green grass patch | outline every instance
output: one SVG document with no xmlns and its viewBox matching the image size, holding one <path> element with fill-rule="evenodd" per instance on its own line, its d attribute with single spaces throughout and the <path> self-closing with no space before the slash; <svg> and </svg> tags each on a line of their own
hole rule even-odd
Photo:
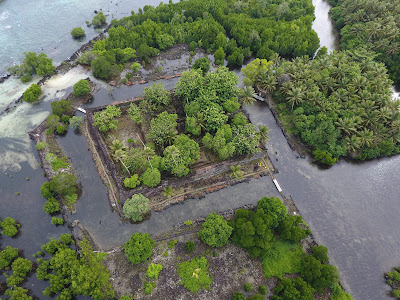
<svg viewBox="0 0 400 300">
<path fill-rule="evenodd" d="M 286 274 L 298 273 L 299 272 L 301 257 L 303 253 L 302 248 L 298 244 L 294 244 L 286 241 L 277 240 L 273 248 L 269 251 L 263 255 L 262 266 L 263 264 L 264 275 L 269 278 L 276 276 L 282 276 Z"/>
</svg>

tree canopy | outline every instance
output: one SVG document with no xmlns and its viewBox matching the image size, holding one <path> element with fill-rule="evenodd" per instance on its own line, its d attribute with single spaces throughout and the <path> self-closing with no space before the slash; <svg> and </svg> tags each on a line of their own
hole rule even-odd
<svg viewBox="0 0 400 300">
<path fill-rule="evenodd" d="M 388 77 L 385 66 L 375 61 L 373 53 L 363 50 L 337 52 L 311 60 L 307 57 L 296 58 L 291 62 L 279 62 L 266 71 L 256 72 L 256 77 L 250 74 L 250 79 L 255 78 L 254 84 L 272 93 L 278 104 L 277 107 L 282 117 L 289 120 L 288 125 L 292 131 L 299 136 L 304 143 L 310 146 L 316 161 L 330 165 L 334 164 L 340 157 L 345 156 L 363 160 L 400 153 L 400 101 L 391 99 L 391 81 Z"/>
<path fill-rule="evenodd" d="M 155 245 L 155 241 L 152 239 L 148 233 L 144 234 L 140 233 L 134 233 L 128 241 L 124 244 L 125 255 L 130 262 L 134 264 L 138 264 L 148 259 L 152 253 L 152 251 Z"/>
<path fill-rule="evenodd" d="M 143 214 L 147 213 L 149 210 L 149 199 L 144 196 L 141 194 L 134 194 L 133 196 L 125 201 L 123 208 L 123 212 L 125 216 L 126 217 L 131 219 L 135 222 L 140 221 L 143 219 Z"/>
<path fill-rule="evenodd" d="M 25 52 L 25 57 L 23 63 L 19 65 L 16 65 L 7 69 L 12 75 L 16 75 L 21 77 L 21 81 L 26 82 L 31 80 L 32 76 L 36 74 L 40 76 L 51 75 L 55 73 L 55 68 L 52 63 L 52 59 L 48 58 L 47 55 L 41 52 L 38 56 L 35 52 Z"/>
<path fill-rule="evenodd" d="M 202 225 L 202 227 L 198 233 L 198 237 L 204 242 L 208 245 L 212 247 L 221 247 L 228 243 L 229 238 L 232 232 L 233 228 L 227 224 L 223 217 L 213 212 L 207 216 L 206 220 Z"/>
</svg>

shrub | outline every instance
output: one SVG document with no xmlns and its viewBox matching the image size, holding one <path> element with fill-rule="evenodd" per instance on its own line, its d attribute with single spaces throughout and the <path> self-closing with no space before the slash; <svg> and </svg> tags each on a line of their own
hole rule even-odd
<svg viewBox="0 0 400 300">
<path fill-rule="evenodd" d="M 163 268 L 164 267 L 160 264 L 152 264 L 154 263 L 150 264 L 148 268 L 146 273 L 147 277 L 157 279 L 159 274 Z"/>
<path fill-rule="evenodd" d="M 124 186 L 127 188 L 133 189 L 140 185 L 140 181 L 138 177 L 138 174 L 134 174 L 129 178 L 125 178 L 124 181 Z"/>
<path fill-rule="evenodd" d="M 156 287 L 156 283 L 150 282 L 145 282 L 144 285 L 144 291 L 146 295 L 150 295 L 155 287 Z"/>
<path fill-rule="evenodd" d="M 51 214 L 60 211 L 60 206 L 58 201 L 53 197 L 49 199 L 48 199 L 45 204 L 43 208 L 44 212 L 48 213 L 46 214 Z"/>
<path fill-rule="evenodd" d="M 63 172 L 56 176 L 52 179 L 53 191 L 57 194 L 61 196 L 76 194 L 76 178 L 74 175 Z"/>
<path fill-rule="evenodd" d="M 38 142 L 35 146 L 36 149 L 40 151 L 41 150 L 45 149 L 46 145 L 47 145 L 46 142 L 42 141 L 40 142 Z"/>
<path fill-rule="evenodd" d="M 94 77 L 105 80 L 108 80 L 117 75 L 119 71 L 117 67 L 105 57 L 103 55 L 92 60 L 91 65 L 93 72 Z"/>
<path fill-rule="evenodd" d="M 85 31 L 80 27 L 75 27 L 71 32 L 72 37 L 76 39 L 80 38 L 84 36 L 85 36 Z"/>
<path fill-rule="evenodd" d="M 232 232 L 233 228 L 227 224 L 223 217 L 214 212 L 207 216 L 205 221 L 202 225 L 202 227 L 198 233 L 198 237 L 204 242 L 210 246 L 215 247 L 221 247 L 228 243 L 228 240 Z"/>
<path fill-rule="evenodd" d="M 132 62 L 131 69 L 133 72 L 134 73 L 136 73 L 140 70 L 141 66 L 139 63 L 135 62 L 133 64 Z"/>
<path fill-rule="evenodd" d="M 244 295 L 240 292 L 235 292 L 233 295 L 232 300 L 243 300 L 245 299 Z"/>
<path fill-rule="evenodd" d="M 267 293 L 267 289 L 265 285 L 260 285 L 258 288 L 261 295 L 266 295 Z"/>
<path fill-rule="evenodd" d="M 32 103 L 36 101 L 38 99 L 42 92 L 41 86 L 40 86 L 36 84 L 32 84 L 23 94 L 23 100 L 29 103 Z"/>
<path fill-rule="evenodd" d="M 210 61 L 205 57 L 204 57 L 196 60 L 193 66 L 193 69 L 200 69 L 202 71 L 203 75 L 205 74 L 209 71 L 210 67 Z"/>
<path fill-rule="evenodd" d="M 70 101 L 63 99 L 59 101 L 55 101 L 51 102 L 52 113 L 53 115 L 57 115 L 58 117 L 62 117 L 62 115 L 71 113 L 72 109 L 71 110 L 71 105 Z"/>
<path fill-rule="evenodd" d="M 154 83 L 149 87 L 145 88 L 143 94 L 146 100 L 158 105 L 158 106 L 163 105 L 168 105 L 170 102 L 170 95 L 169 91 L 165 90 L 164 86 L 160 83 Z"/>
<path fill-rule="evenodd" d="M 149 187 L 154 187 L 158 185 L 161 181 L 161 175 L 159 170 L 155 168 L 151 169 L 152 168 L 148 168 L 143 174 L 141 178 L 143 182 L 143 184 Z"/>
<path fill-rule="evenodd" d="M 121 116 L 121 112 L 120 108 L 113 105 L 108 105 L 106 109 L 100 112 L 96 112 L 94 115 L 94 121 L 95 119 L 94 126 L 95 126 L 101 131 L 107 131 L 111 129 L 117 129 L 118 120 L 115 119 Z"/>
<path fill-rule="evenodd" d="M 321 264 L 321 262 L 315 258 L 311 256 L 305 255 L 302 260 L 300 270 L 300 272 L 305 281 L 309 283 L 313 288 L 315 288 L 318 293 L 322 292 L 324 288 L 330 287 L 337 283 L 339 278 L 336 267 L 328 264 Z"/>
<path fill-rule="evenodd" d="M 2 221 L 0 223 L 0 227 L 2 228 L 2 232 L 1 233 L 5 235 L 10 237 L 16 235 L 18 231 L 18 229 L 21 225 L 15 222 L 15 219 L 8 217 L 7 217 Z"/>
<path fill-rule="evenodd" d="M 81 54 L 77 60 L 79 64 L 87 65 L 91 65 L 92 61 L 98 56 L 91 51 L 87 51 L 82 54 Z"/>
<path fill-rule="evenodd" d="M 141 194 L 134 194 L 131 198 L 126 200 L 123 207 L 123 212 L 125 216 L 126 217 L 131 219 L 135 222 L 140 221 L 142 220 L 142 216 L 149 211 L 149 199 L 144 196 Z"/>
<path fill-rule="evenodd" d="M 243 126 L 248 123 L 247 117 L 242 113 L 238 113 L 236 114 L 235 114 L 232 120 L 232 125 L 237 126 Z"/>
<path fill-rule="evenodd" d="M 215 62 L 216 65 L 222 65 L 224 64 L 225 54 L 225 53 L 222 48 L 218 48 L 220 49 L 216 50 L 214 54 Z"/>
<path fill-rule="evenodd" d="M 12 289 L 10 288 L 6 290 L 4 294 L 10 296 L 9 300 L 30 300 L 34 299 L 32 297 L 27 295 L 28 291 L 28 290 L 17 286 L 13 286 Z"/>
<path fill-rule="evenodd" d="M 7 246 L 5 250 L 0 251 L 0 270 L 5 270 L 10 264 L 14 259 L 18 257 L 18 248 L 12 248 L 11 246 Z"/>
<path fill-rule="evenodd" d="M 125 243 L 124 247 L 125 255 L 130 262 L 134 264 L 138 264 L 148 259 L 152 253 L 152 251 L 155 245 L 155 241 L 152 239 L 148 233 L 144 234 L 140 233 L 136 233 L 131 236 L 130 240 Z"/>
<path fill-rule="evenodd" d="M 74 94 L 78 96 L 82 96 L 85 95 L 90 94 L 91 91 L 90 86 L 88 80 L 81 79 L 76 83 L 75 83 L 73 87 L 74 93 Z"/>
<path fill-rule="evenodd" d="M 142 111 L 139 107 L 139 106 L 133 103 L 131 103 L 129 108 L 128 110 L 128 114 L 131 119 L 137 124 L 141 124 L 143 120 L 143 115 Z"/>
<path fill-rule="evenodd" d="M 61 218 L 56 217 L 52 217 L 51 224 L 56 225 L 62 225 L 64 224 L 64 220 Z"/>
<path fill-rule="evenodd" d="M 280 279 L 279 283 L 275 289 L 275 295 L 276 299 L 280 299 L 295 300 L 299 299 L 308 300 L 313 300 L 314 298 L 313 294 L 314 290 L 311 286 L 300 277 L 291 279 L 285 278 Z"/>
<path fill-rule="evenodd" d="M 104 14 L 100 11 L 97 15 L 94 16 L 91 23 L 96 29 L 96 27 L 100 27 L 106 24 L 106 18 Z"/>
<path fill-rule="evenodd" d="M 193 241 L 190 240 L 186 242 L 184 248 L 185 246 L 185 251 L 189 253 L 194 251 L 194 249 L 195 245 Z"/>
<path fill-rule="evenodd" d="M 127 80 L 128 79 L 124 78 L 121 80 L 122 84 L 126 84 Z"/>
<path fill-rule="evenodd" d="M 327 263 L 329 258 L 327 254 L 328 250 L 325 246 L 319 245 L 321 246 L 314 246 L 312 249 L 312 256 L 318 260 L 322 263 Z M 399 279 L 400 281 L 400 276 Z"/>
<path fill-rule="evenodd" d="M 19 257 L 12 262 L 12 268 L 13 272 L 12 275 L 7 278 L 6 282 L 9 287 L 20 284 L 25 278 L 28 272 L 30 272 L 32 269 L 33 264 L 30 260 Z"/>
<path fill-rule="evenodd" d="M 21 75 L 21 79 L 20 77 L 22 83 L 26 83 L 32 80 L 32 76 L 30 75 L 23 75 L 22 77 Z"/>
<path fill-rule="evenodd" d="M 253 288 L 251 283 L 247 283 L 245 284 L 244 285 L 244 290 L 247 292 L 251 291 Z"/>
<path fill-rule="evenodd" d="M 70 119 L 70 116 L 68 115 L 63 114 L 61 117 L 61 122 L 65 124 L 68 124 Z"/>
<path fill-rule="evenodd" d="M 69 125 L 71 129 L 75 130 L 79 129 L 82 124 L 83 124 L 83 120 L 82 117 L 74 116 L 69 119 Z"/>
<path fill-rule="evenodd" d="M 67 129 L 64 125 L 61 125 L 57 126 L 56 130 L 57 134 L 62 135 L 67 131 Z"/>
<path fill-rule="evenodd" d="M 170 241 L 168 245 L 169 250 L 170 249 L 173 249 L 175 245 L 177 242 L 176 238 L 175 240 Z"/>
<path fill-rule="evenodd" d="M 183 262 L 178 265 L 178 274 L 181 280 L 181 284 L 190 291 L 195 293 L 201 289 L 209 289 L 212 282 L 212 277 L 211 279 L 208 273 L 208 263 L 206 257 L 199 257 L 193 259 L 189 261 Z"/>
</svg>

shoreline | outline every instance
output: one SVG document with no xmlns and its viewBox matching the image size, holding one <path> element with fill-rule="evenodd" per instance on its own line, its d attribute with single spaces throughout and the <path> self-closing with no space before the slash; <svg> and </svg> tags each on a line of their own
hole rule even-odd
<svg viewBox="0 0 400 300">
<path fill-rule="evenodd" d="M 94 42 L 104 37 L 104 34 L 108 31 L 112 24 L 109 24 L 103 31 L 90 40 L 84 44 L 70 56 L 59 64 L 56 68 L 55 73 L 51 75 L 45 75 L 38 81 L 37 85 L 43 86 L 47 80 L 51 78 L 56 75 L 63 74 L 74 68 L 77 64 L 77 60 L 79 56 L 82 52 L 86 51 L 92 47 Z M 10 112 L 10 110 L 16 107 L 20 103 L 22 103 L 23 99 L 23 94 L 21 96 L 9 103 L 0 113 L 0 117 Z M 0 87 L 7 79 L 13 77 L 8 72 L 0 77 Z"/>
</svg>

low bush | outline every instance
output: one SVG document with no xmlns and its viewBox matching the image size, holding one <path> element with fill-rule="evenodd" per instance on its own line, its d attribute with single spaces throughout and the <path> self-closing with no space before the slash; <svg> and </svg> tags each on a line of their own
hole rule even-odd
<svg viewBox="0 0 400 300">
<path fill-rule="evenodd" d="M 35 102 L 38 99 L 42 92 L 41 86 L 40 86 L 36 84 L 32 84 L 23 94 L 23 98 L 25 102 L 31 103 Z"/>
<path fill-rule="evenodd" d="M 84 36 L 85 36 L 85 30 L 80 27 L 75 27 L 71 32 L 72 37 L 76 39 L 80 38 Z"/>
<path fill-rule="evenodd" d="M 16 223 L 15 219 L 8 217 L 7 217 L 2 221 L 0 223 L 0 227 L 2 228 L 2 232 L 1 233 L 5 235 L 10 237 L 16 235 L 18 231 L 18 229 L 21 225 L 17 223 Z"/>
<path fill-rule="evenodd" d="M 64 220 L 61 218 L 56 217 L 52 217 L 51 224 L 56 225 L 62 225 L 64 224 Z"/>
<path fill-rule="evenodd" d="M 201 289 L 209 289 L 212 282 L 212 278 L 208 275 L 208 263 L 206 257 L 198 257 L 189 261 L 183 262 L 178 265 L 178 274 L 181 280 L 181 284 L 190 291 L 194 293 L 198 292 Z"/>
<path fill-rule="evenodd" d="M 159 275 L 160 272 L 162 271 L 163 267 L 161 264 L 150 264 L 148 268 L 146 273 L 147 277 L 157 279 Z"/>
<path fill-rule="evenodd" d="M 40 142 L 38 142 L 35 146 L 36 149 L 40 151 L 41 150 L 45 149 L 46 145 L 47 145 L 46 142 L 42 141 Z"/>
<path fill-rule="evenodd" d="M 88 80 L 81 79 L 76 83 L 75 83 L 73 87 L 74 93 L 74 94 L 78 96 L 82 96 L 85 95 L 90 94 L 91 91 L 90 86 Z"/>
<path fill-rule="evenodd" d="M 185 246 L 185 251 L 189 253 L 194 251 L 194 249 L 195 245 L 193 241 L 190 240 L 186 242 L 184 248 Z"/>
</svg>

